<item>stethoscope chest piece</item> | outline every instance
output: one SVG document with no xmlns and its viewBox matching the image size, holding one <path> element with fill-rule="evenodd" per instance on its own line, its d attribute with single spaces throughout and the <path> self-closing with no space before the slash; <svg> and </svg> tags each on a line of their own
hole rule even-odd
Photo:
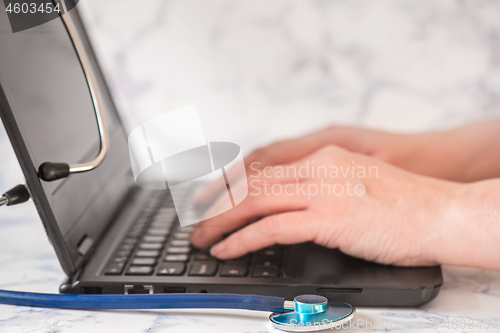
<svg viewBox="0 0 500 333">
<path fill-rule="evenodd" d="M 355 312 L 355 308 L 346 303 L 333 301 L 329 302 L 326 297 L 315 295 L 301 295 L 294 298 L 294 310 L 289 312 L 274 312 L 270 315 L 269 319 L 274 327 L 281 330 L 293 332 L 300 332 L 321 330 L 339 327 L 343 324 L 350 321 L 354 316 Z"/>
</svg>

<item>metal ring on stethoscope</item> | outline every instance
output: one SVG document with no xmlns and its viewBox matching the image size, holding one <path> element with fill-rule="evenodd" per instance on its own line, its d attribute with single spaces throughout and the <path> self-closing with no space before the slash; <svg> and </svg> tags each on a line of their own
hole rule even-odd
<svg viewBox="0 0 500 333">
<path fill-rule="evenodd" d="M 293 303 L 293 311 L 282 313 L 278 312 L 274 312 L 270 315 L 269 320 L 274 327 L 281 330 L 293 332 L 321 330 L 340 327 L 345 323 L 350 321 L 355 316 L 355 308 L 347 303 L 333 301 L 329 303 L 326 297 L 315 295 L 302 295 L 295 297 Z"/>
</svg>

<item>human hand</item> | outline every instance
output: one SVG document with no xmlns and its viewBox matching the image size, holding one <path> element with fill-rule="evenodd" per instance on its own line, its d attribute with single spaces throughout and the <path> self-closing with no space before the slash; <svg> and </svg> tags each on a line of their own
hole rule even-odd
<svg viewBox="0 0 500 333">
<path fill-rule="evenodd" d="M 417 175 L 392 166 L 379 160 L 334 146 L 327 146 L 314 153 L 291 164 L 270 167 L 260 174 L 251 174 L 248 180 L 249 195 L 236 207 L 220 215 L 197 224 L 191 235 L 192 242 L 196 247 L 206 248 L 217 242 L 211 249 L 212 254 L 221 259 L 231 259 L 274 244 L 291 244 L 309 241 L 331 248 L 339 248 L 342 252 L 360 258 L 385 264 L 406 265 L 433 265 L 439 263 L 438 250 L 439 244 L 450 217 L 457 211 L 457 199 L 464 185 Z M 220 241 L 223 235 L 234 232 L 225 239 Z M 222 202 L 217 202 L 212 209 Z"/>
<path fill-rule="evenodd" d="M 409 171 L 428 176 L 449 180 L 470 182 L 500 176 L 500 132 L 498 128 L 500 124 L 500 119 L 473 124 L 447 131 L 415 134 L 397 134 L 356 127 L 336 126 L 331 126 L 320 131 L 298 138 L 280 141 L 256 150 L 244 159 L 248 177 L 268 166 L 292 163 L 299 160 L 325 146 L 332 144 L 342 147 L 350 151 L 364 154 L 381 160 Z M 217 181 L 203 188 L 196 196 L 196 200 L 201 206 L 210 204 L 223 188 L 217 188 Z"/>
<path fill-rule="evenodd" d="M 245 158 L 245 163 L 248 167 L 254 164 L 253 168 L 262 169 L 268 166 L 291 163 L 302 158 L 327 145 L 336 145 L 350 151 L 364 154 L 370 156 L 412 172 L 432 177 L 456 181 L 469 182 L 500 177 L 500 118 L 483 121 L 444 131 L 409 134 L 392 133 L 357 127 L 339 126 L 331 126 L 323 130 L 299 138 L 275 142 L 269 146 L 257 149 Z"/>
<path fill-rule="evenodd" d="M 265 167 L 291 163 L 301 159 L 328 145 L 332 144 L 342 147 L 351 151 L 369 155 L 399 166 L 412 168 L 412 164 L 409 158 L 417 159 L 415 152 L 417 146 L 416 141 L 411 136 L 391 133 L 356 127 L 336 126 L 331 126 L 322 130 L 297 138 L 279 141 L 255 150 L 244 159 L 247 176 L 254 174 Z M 196 195 L 195 200 L 199 205 L 204 206 L 211 204 L 224 188 L 219 187 L 220 182 L 212 182 L 203 187 Z"/>
</svg>

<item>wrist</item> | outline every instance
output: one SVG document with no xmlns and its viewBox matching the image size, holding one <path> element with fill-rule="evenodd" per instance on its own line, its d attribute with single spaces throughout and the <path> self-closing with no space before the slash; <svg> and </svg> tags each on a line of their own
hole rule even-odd
<svg viewBox="0 0 500 333">
<path fill-rule="evenodd" d="M 405 168 L 416 173 L 436 178 L 455 181 L 463 181 L 464 170 L 468 169 L 469 159 L 469 148 L 464 146 L 460 141 L 458 136 L 450 132 L 434 132 L 432 133 L 411 134 L 401 138 L 401 150 L 406 149 L 407 154 L 400 154 L 406 158 L 400 163 L 406 163 Z"/>
<path fill-rule="evenodd" d="M 500 237 L 500 180 L 490 180 L 467 184 L 459 184 L 452 195 L 448 206 L 444 209 L 438 229 L 434 251 L 434 257 L 437 263 L 447 265 L 466 266 L 500 271 L 500 248 L 498 244 Z"/>
<path fill-rule="evenodd" d="M 447 131 L 417 134 L 407 136 L 411 143 L 407 144 L 416 157 L 412 160 L 416 168 L 415 172 L 438 178 L 462 182 L 470 182 L 500 177 L 500 133 L 497 128 L 500 124 L 500 119 L 471 124 Z"/>
</svg>

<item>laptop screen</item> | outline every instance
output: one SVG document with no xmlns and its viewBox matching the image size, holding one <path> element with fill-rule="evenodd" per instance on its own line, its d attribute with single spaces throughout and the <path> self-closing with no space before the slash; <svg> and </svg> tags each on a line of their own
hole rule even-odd
<svg viewBox="0 0 500 333">
<path fill-rule="evenodd" d="M 61 162 L 73 164 L 91 161 L 97 154 L 100 144 L 95 114 L 86 80 L 75 50 L 61 18 L 56 19 L 30 29 L 13 33 L 6 12 L 0 9 L 0 83 L 32 163 L 32 169 L 37 169 L 43 162 Z M 96 169 L 85 173 L 75 174 L 67 178 L 51 182 L 39 181 L 58 229 L 71 258 L 72 266 L 76 266 L 85 254 L 77 249 L 85 237 L 87 245 L 98 239 L 132 183 L 126 136 L 97 65 L 76 10 L 72 10 L 71 15 L 87 48 L 98 81 L 110 138 L 110 149 L 104 163 Z"/>
</svg>

